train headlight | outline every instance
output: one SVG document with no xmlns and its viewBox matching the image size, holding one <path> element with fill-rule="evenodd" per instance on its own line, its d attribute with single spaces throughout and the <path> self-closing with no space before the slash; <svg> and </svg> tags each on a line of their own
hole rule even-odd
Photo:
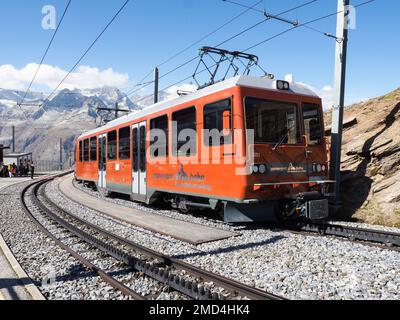
<svg viewBox="0 0 400 320">
<path fill-rule="evenodd" d="M 314 173 L 318 173 L 327 172 L 327 166 L 323 164 L 321 164 L 313 163 L 312 166 L 312 172 Z"/>
<path fill-rule="evenodd" d="M 253 165 L 252 168 L 252 172 L 254 173 L 258 173 L 259 171 L 259 167 L 257 165 Z"/>
<path fill-rule="evenodd" d="M 259 166 L 259 172 L 262 174 L 264 174 L 267 170 L 266 166 L 262 164 L 262 165 Z"/>
<path fill-rule="evenodd" d="M 288 91 L 290 89 L 290 85 L 289 82 L 280 80 L 277 80 L 276 83 L 276 88 L 279 90 L 284 90 Z"/>
</svg>

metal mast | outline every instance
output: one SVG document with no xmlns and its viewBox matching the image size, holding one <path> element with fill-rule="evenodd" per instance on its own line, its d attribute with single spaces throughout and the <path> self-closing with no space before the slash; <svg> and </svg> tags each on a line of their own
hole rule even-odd
<svg viewBox="0 0 400 320">
<path fill-rule="evenodd" d="M 340 176 L 341 154 L 342 141 L 343 119 L 344 109 L 345 89 L 346 67 L 348 33 L 348 31 L 349 0 L 338 0 L 337 30 L 336 37 L 335 73 L 334 78 L 334 104 L 332 114 L 332 131 L 331 136 L 332 140 L 331 153 L 331 179 L 335 181 L 333 185 L 333 206 L 340 206 Z"/>
</svg>

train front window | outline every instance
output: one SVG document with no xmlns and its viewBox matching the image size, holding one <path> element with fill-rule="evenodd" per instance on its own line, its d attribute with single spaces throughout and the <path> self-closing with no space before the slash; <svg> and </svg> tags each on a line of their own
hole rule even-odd
<svg viewBox="0 0 400 320">
<path fill-rule="evenodd" d="M 245 98 L 245 104 L 246 124 L 247 130 L 254 130 L 254 144 L 274 144 L 278 143 L 285 144 L 296 144 L 300 143 L 300 130 L 297 119 L 297 104 L 278 101 L 273 101 L 254 98 Z"/>
<path fill-rule="evenodd" d="M 322 121 L 321 123 L 320 107 L 317 105 L 305 103 L 302 108 L 304 124 L 305 134 L 307 137 L 308 144 L 313 145 L 318 145 L 322 143 L 323 138 Z"/>
</svg>

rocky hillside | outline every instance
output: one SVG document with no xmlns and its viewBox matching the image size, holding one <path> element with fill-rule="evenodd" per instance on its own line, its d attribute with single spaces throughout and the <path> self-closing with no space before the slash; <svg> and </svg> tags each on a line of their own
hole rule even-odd
<svg viewBox="0 0 400 320">
<path fill-rule="evenodd" d="M 342 164 L 342 200 L 347 208 L 341 213 L 343 217 L 366 221 L 366 222 L 400 227 L 400 88 L 387 95 L 348 107 L 345 111 L 345 122 L 349 122 L 349 127 L 345 129 L 343 139 Z M 331 120 L 330 114 L 326 114 L 326 124 L 329 125 Z"/>
</svg>

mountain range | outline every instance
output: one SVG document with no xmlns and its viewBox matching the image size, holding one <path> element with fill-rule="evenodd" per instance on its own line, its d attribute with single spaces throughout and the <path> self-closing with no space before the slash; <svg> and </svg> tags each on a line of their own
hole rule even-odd
<svg viewBox="0 0 400 320">
<path fill-rule="evenodd" d="M 143 103 L 140 105 L 136 104 L 117 88 L 109 87 L 96 88 L 98 89 L 80 90 L 71 90 L 65 89 L 58 92 L 47 101 L 44 94 L 36 92 L 31 92 L 25 97 L 23 106 L 18 105 L 23 99 L 25 92 L 16 90 L 0 89 L 0 143 L 8 146 L 11 142 L 11 127 L 15 125 L 16 139 L 16 152 L 33 152 L 35 160 L 59 161 L 59 143 L 62 138 L 63 162 L 68 162 L 73 158 L 74 140 L 83 132 L 98 126 L 101 121 L 109 121 L 114 119 L 114 112 L 97 110 L 97 108 L 114 108 L 117 103 L 118 108 L 133 111 L 143 107 Z"/>
</svg>

